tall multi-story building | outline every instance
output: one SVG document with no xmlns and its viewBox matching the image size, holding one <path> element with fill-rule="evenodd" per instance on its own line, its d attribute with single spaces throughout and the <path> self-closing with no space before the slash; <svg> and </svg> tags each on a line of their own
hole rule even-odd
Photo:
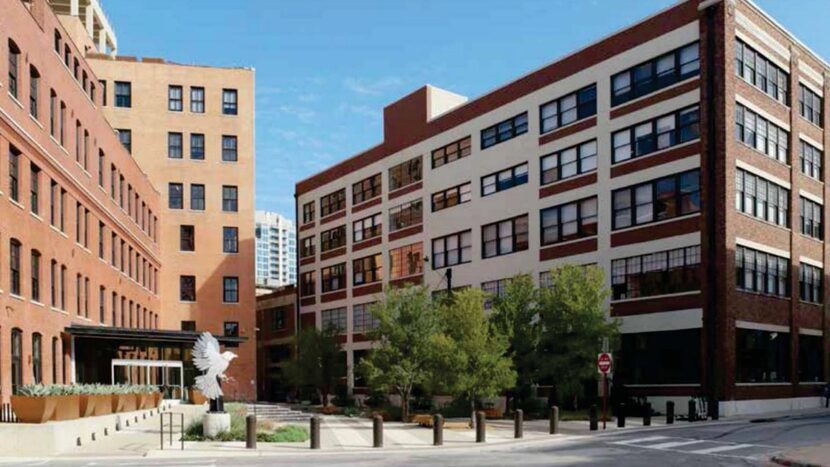
<svg viewBox="0 0 830 467">
<path fill-rule="evenodd" d="M 387 284 L 417 283 L 443 289 L 450 269 L 453 286 L 474 286 L 499 295 L 509 277 L 530 272 L 545 286 L 550 268 L 563 263 L 595 264 L 607 272 L 610 316 L 620 320 L 622 336 L 616 359 L 615 384 L 625 384 L 630 395 L 646 395 L 658 407 L 668 400 L 706 394 L 723 415 L 817 404 L 817 385 L 828 378 L 827 286 L 823 265 L 828 261 L 824 148 L 829 138 L 825 125 L 829 65 L 749 0 L 687 0 L 673 6 L 473 100 L 427 85 L 384 108 L 383 142 L 297 183 L 300 324 L 339 327 L 343 333 L 351 386 L 359 386 L 351 370 L 370 345 L 364 332 L 375 324 L 366 308 Z"/>
<path fill-rule="evenodd" d="M 71 40 L 71 30 L 78 26 L 55 14 L 45 0 L 0 0 L 0 181 L 0 385 L 0 402 L 5 402 L 22 384 L 91 381 L 105 372 L 110 377 L 109 359 L 136 351 L 93 345 L 75 333 L 119 332 L 134 337 L 158 332 L 163 307 L 159 295 L 160 250 L 158 245 L 161 196 L 133 158 L 123 148 L 102 110 L 106 99 L 94 69 L 86 59 L 86 45 Z M 114 44 L 115 36 L 97 11 L 97 2 L 85 2 L 85 13 L 91 29 L 106 44 Z"/>
<path fill-rule="evenodd" d="M 279 287 L 296 283 L 296 234 L 294 224 L 291 220 L 276 213 L 264 211 L 257 211 L 255 215 L 256 225 L 255 229 L 256 247 L 256 286 L 271 287 Z"/>
<path fill-rule="evenodd" d="M 103 99 L 103 110 L 127 151 L 147 173 L 150 180 L 162 194 L 162 223 L 159 234 L 161 252 L 167 265 L 160 277 L 160 296 L 165 311 L 161 323 L 164 328 L 203 331 L 227 337 L 245 337 L 249 340 L 233 350 L 240 356 L 229 369 L 234 380 L 227 385 L 230 398 L 254 398 L 256 391 L 255 382 L 254 183 L 254 70 L 247 68 L 222 68 L 176 64 L 157 59 L 90 54 L 89 61 L 97 76 Z"/>
</svg>

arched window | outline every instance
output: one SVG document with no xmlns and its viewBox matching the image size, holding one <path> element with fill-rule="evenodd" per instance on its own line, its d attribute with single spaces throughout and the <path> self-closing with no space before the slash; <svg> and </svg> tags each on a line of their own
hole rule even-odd
<svg viewBox="0 0 830 467">
<path fill-rule="evenodd" d="M 9 59 L 8 70 L 8 82 L 9 92 L 13 97 L 18 98 L 18 78 L 19 68 L 20 50 L 16 44 L 10 38 L 8 41 L 8 55 Z"/>
<path fill-rule="evenodd" d="M 12 238 L 10 241 L 10 293 L 14 295 L 21 295 L 22 292 L 20 280 L 20 268 L 21 270 L 20 257 L 21 243 L 16 239 Z"/>
<path fill-rule="evenodd" d="M 19 389 L 22 384 L 22 331 L 16 328 L 11 330 L 11 366 L 12 388 L 12 394 L 17 394 Z"/>
<path fill-rule="evenodd" d="M 30 65 L 30 112 L 31 116 L 37 119 L 39 115 L 39 101 L 38 97 L 39 91 L 40 75 L 37 69 L 32 65 Z"/>
<path fill-rule="evenodd" d="M 56 53 L 60 56 L 61 52 L 61 43 L 62 39 L 61 35 L 58 31 L 57 28 L 54 32 L 54 49 Z"/>
<path fill-rule="evenodd" d="M 40 288 L 41 266 L 41 256 L 40 252 L 36 250 L 32 250 L 31 255 L 31 299 L 36 302 L 40 302 L 41 300 Z"/>
<path fill-rule="evenodd" d="M 58 123 L 58 102 L 56 93 L 53 88 L 50 91 L 50 133 L 53 137 L 57 137 Z"/>
<path fill-rule="evenodd" d="M 38 333 L 34 333 L 32 336 L 32 356 L 33 380 L 35 384 L 43 384 L 42 363 L 42 336 Z"/>
<path fill-rule="evenodd" d="M 58 344 L 58 338 L 53 336 L 51 345 L 52 367 L 52 384 L 58 384 L 58 361 L 59 357 Z"/>
</svg>

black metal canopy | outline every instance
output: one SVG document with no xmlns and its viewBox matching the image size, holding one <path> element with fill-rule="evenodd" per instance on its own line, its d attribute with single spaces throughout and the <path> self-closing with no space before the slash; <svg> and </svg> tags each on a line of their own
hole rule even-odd
<svg viewBox="0 0 830 467">
<path fill-rule="evenodd" d="M 125 345 L 146 345 L 171 344 L 175 345 L 195 343 L 202 332 L 127 328 L 84 325 L 72 324 L 66 327 L 64 331 L 73 336 L 94 339 L 116 340 Z M 241 343 L 247 341 L 247 337 L 213 336 L 223 345 L 230 347 L 236 347 Z"/>
</svg>

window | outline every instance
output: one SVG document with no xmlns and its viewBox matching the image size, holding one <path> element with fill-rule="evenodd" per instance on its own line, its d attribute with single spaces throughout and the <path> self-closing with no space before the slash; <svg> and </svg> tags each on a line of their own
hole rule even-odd
<svg viewBox="0 0 830 467">
<path fill-rule="evenodd" d="M 549 155 L 543 156 L 540 163 L 541 171 L 541 184 L 544 185 L 585 173 L 594 171 L 597 167 L 597 144 L 596 139 L 588 142 L 577 145 Z"/>
<path fill-rule="evenodd" d="M 222 203 L 223 211 L 228 212 L 238 212 L 238 190 L 236 186 L 223 185 L 222 190 Z"/>
<path fill-rule="evenodd" d="M 344 306 L 340 308 L 330 309 L 321 311 L 321 328 L 325 330 L 328 329 L 333 329 L 342 333 L 346 331 L 347 327 L 347 310 Z"/>
<path fill-rule="evenodd" d="M 223 114 L 228 115 L 236 115 L 238 110 L 237 107 L 237 89 L 223 89 L 222 96 L 223 110 Z"/>
<path fill-rule="evenodd" d="M 181 330 L 184 331 L 195 332 L 196 330 L 196 325 L 195 321 L 181 321 Z"/>
<path fill-rule="evenodd" d="M 58 337 L 53 337 L 51 341 L 52 371 L 52 384 L 58 384 L 58 361 L 59 357 L 58 344 Z"/>
<path fill-rule="evenodd" d="M 302 239 L 301 242 L 300 257 L 302 258 L 313 257 L 315 254 L 315 242 L 314 244 L 315 236 L 310 236 Z"/>
<path fill-rule="evenodd" d="M 195 210 L 205 210 L 205 185 L 201 184 L 190 184 L 190 209 Z"/>
<path fill-rule="evenodd" d="M 324 196 L 320 198 L 321 217 L 324 217 L 342 210 L 346 208 L 345 188 Z M 313 221 L 313 214 L 312 219 Z"/>
<path fill-rule="evenodd" d="M 118 129 L 117 132 L 119 140 L 124 148 L 126 149 L 128 153 L 131 153 L 131 130 L 127 129 Z"/>
<path fill-rule="evenodd" d="M 471 183 L 468 182 L 463 184 L 432 194 L 432 212 L 436 212 L 445 209 L 461 204 L 469 202 L 471 199 Z"/>
<path fill-rule="evenodd" d="M 306 224 L 310 222 L 314 221 L 315 215 L 315 210 L 314 201 L 303 204 L 303 224 Z"/>
<path fill-rule="evenodd" d="M 16 202 L 20 202 L 19 195 L 19 176 L 20 154 L 13 146 L 9 146 L 9 193 L 10 199 Z"/>
<path fill-rule="evenodd" d="M 481 148 L 485 149 L 523 134 L 528 131 L 528 116 L 526 111 L 520 114 L 489 127 L 481 130 Z"/>
<path fill-rule="evenodd" d="M 767 180 L 741 169 L 736 169 L 736 210 L 765 221 L 786 227 L 789 226 L 789 190 Z"/>
<path fill-rule="evenodd" d="M 180 225 L 180 251 L 195 251 L 195 229 L 193 225 Z"/>
<path fill-rule="evenodd" d="M 659 385 L 696 385 L 700 383 L 701 339 L 701 328 L 680 330 L 627 333 L 620 335 L 620 359 L 616 362 L 619 373 L 627 375 L 627 380 L 630 384 Z"/>
<path fill-rule="evenodd" d="M 346 263 L 342 263 L 321 269 L 322 292 L 324 293 L 339 290 L 346 287 Z"/>
<path fill-rule="evenodd" d="M 389 251 L 390 265 L 390 279 L 396 279 L 421 274 L 423 271 L 423 247 L 421 243 L 413 244 L 394 249 Z"/>
<path fill-rule="evenodd" d="M 383 176 L 379 173 L 353 184 L 353 200 L 352 204 L 356 205 L 381 195 L 382 191 L 381 178 Z"/>
<path fill-rule="evenodd" d="M 22 331 L 20 329 L 14 328 L 11 332 L 11 360 L 12 394 L 18 394 L 19 388 L 23 383 Z"/>
<path fill-rule="evenodd" d="M 592 116 L 596 114 L 596 83 L 575 92 L 546 103 L 540 106 L 540 133 L 546 133 L 579 120 Z"/>
<path fill-rule="evenodd" d="M 698 139 L 700 134 L 699 111 L 698 104 L 633 126 L 614 133 L 612 137 L 613 151 L 613 162 L 617 163 L 645 155 L 687 142 Z"/>
<path fill-rule="evenodd" d="M 229 337 L 239 337 L 239 326 L 238 322 L 223 322 L 223 328 L 224 336 Z"/>
<path fill-rule="evenodd" d="M 168 132 L 168 158 L 175 159 L 182 159 L 183 155 L 183 141 L 182 133 L 178 132 Z"/>
<path fill-rule="evenodd" d="M 8 82 L 9 92 L 16 100 L 18 97 L 18 79 L 20 54 L 20 50 L 14 42 L 9 38 L 8 45 Z"/>
<path fill-rule="evenodd" d="M 735 49 L 736 57 L 736 74 L 750 84 L 756 87 L 777 101 L 785 105 L 789 104 L 788 90 L 789 74 L 736 37 Z"/>
<path fill-rule="evenodd" d="M 395 166 L 389 169 L 389 176 L 390 192 L 398 189 L 420 181 L 422 178 L 422 156 L 418 156 Z"/>
<path fill-rule="evenodd" d="M 799 92 L 800 96 L 799 103 L 799 111 L 800 115 L 812 123 L 818 126 L 822 126 L 822 117 L 823 99 L 817 94 L 804 85 L 799 83 Z"/>
<path fill-rule="evenodd" d="M 357 304 L 353 305 L 352 321 L 353 323 L 353 332 L 357 333 L 370 331 L 376 329 L 380 323 L 379 319 L 372 314 L 371 308 L 375 303 L 365 303 L 361 304 Z"/>
<path fill-rule="evenodd" d="M 196 283 L 195 276 L 189 275 L 181 275 L 180 278 L 180 300 L 186 302 L 196 302 Z"/>
<path fill-rule="evenodd" d="M 371 216 L 353 222 L 353 242 L 356 243 L 380 236 L 382 233 L 382 214 L 378 213 Z"/>
<path fill-rule="evenodd" d="M 397 231 L 410 226 L 417 225 L 422 223 L 422 199 L 417 199 L 412 201 L 390 208 L 389 213 L 389 231 L 392 232 Z"/>
<path fill-rule="evenodd" d="M 468 136 L 464 138 L 432 151 L 432 168 L 434 169 L 468 156 L 471 154 L 471 137 Z"/>
<path fill-rule="evenodd" d="M 382 280 L 382 256 L 379 252 L 378 254 L 354 260 L 353 263 L 353 285 L 355 286 L 373 283 Z"/>
<path fill-rule="evenodd" d="M 60 104 L 59 121 L 59 141 L 61 146 L 65 146 L 66 126 L 66 105 L 62 100 Z"/>
<path fill-rule="evenodd" d="M 517 217 L 482 226 L 482 258 L 488 258 L 526 250 L 528 249 L 528 215 L 526 214 Z"/>
<path fill-rule="evenodd" d="M 737 288 L 740 290 L 782 297 L 789 297 L 789 259 L 738 245 L 736 249 L 736 276 Z"/>
<path fill-rule="evenodd" d="M 222 161 L 230 162 L 234 162 L 238 160 L 237 149 L 237 136 L 222 135 Z"/>
<path fill-rule="evenodd" d="M 637 225 L 641 225 L 682 216 L 700 211 L 700 200 L 699 169 L 665 177 L 641 184 L 617 190 L 612 193 L 613 213 L 613 230 L 625 228 Z"/>
<path fill-rule="evenodd" d="M 50 117 L 49 122 L 50 130 L 50 134 L 54 139 L 57 135 L 58 127 L 58 109 L 57 98 L 56 94 L 54 90 L 50 90 Z"/>
<path fill-rule="evenodd" d="M 30 100 L 30 115 L 36 119 L 39 117 L 39 91 L 40 75 L 38 71 L 34 66 L 30 65 L 30 90 L 29 94 Z"/>
<path fill-rule="evenodd" d="M 101 89 L 101 95 L 102 97 L 101 101 L 103 106 L 107 106 L 107 81 L 105 80 L 99 80 L 99 84 Z"/>
<path fill-rule="evenodd" d="M 276 308 L 269 310 L 272 312 L 272 316 L 270 329 L 273 331 L 283 330 L 286 326 L 286 315 L 293 311 L 293 307 L 290 305 Z"/>
<path fill-rule="evenodd" d="M 800 280 L 799 284 L 800 290 L 800 300 L 813 303 L 823 303 L 823 269 L 818 267 L 801 262 L 800 265 Z"/>
<path fill-rule="evenodd" d="M 54 32 L 54 50 L 60 57 L 61 49 L 61 43 L 62 39 L 60 34 L 57 29 Z"/>
<path fill-rule="evenodd" d="M 822 170 L 823 152 L 802 140 L 800 142 L 800 151 L 801 169 L 802 173 L 819 181 L 823 179 Z"/>
<path fill-rule="evenodd" d="M 300 274 L 300 296 L 303 297 L 309 296 L 313 296 L 316 292 L 315 276 L 314 271 L 309 271 Z"/>
<path fill-rule="evenodd" d="M 338 248 L 346 246 L 346 228 L 344 224 L 340 226 L 321 233 L 321 252 L 329 251 Z"/>
<path fill-rule="evenodd" d="M 129 82 L 115 81 L 115 107 L 130 108 L 131 106 L 131 83 Z"/>
<path fill-rule="evenodd" d="M 104 188 L 105 180 L 105 155 L 103 151 L 99 149 L 98 160 L 98 183 L 101 188 Z"/>
<path fill-rule="evenodd" d="M 225 226 L 223 229 L 223 253 L 238 253 L 238 227 L 229 226 Z"/>
<path fill-rule="evenodd" d="M 234 276 L 224 276 L 223 279 L 223 303 L 239 303 L 239 281 L 238 277 Z"/>
<path fill-rule="evenodd" d="M 32 213 L 36 215 L 40 213 L 39 205 L 40 181 L 40 174 L 41 170 L 36 165 L 32 164 L 30 166 L 30 208 Z"/>
<path fill-rule="evenodd" d="M 790 334 L 786 332 L 777 332 L 749 329 L 737 328 L 735 332 L 736 336 L 736 383 L 781 383 L 790 381 Z"/>
<path fill-rule="evenodd" d="M 612 84 L 612 106 L 616 106 L 664 88 L 699 74 L 699 43 L 695 42 L 623 71 L 612 76 L 611 80 Z"/>
<path fill-rule="evenodd" d="M 204 134 L 198 133 L 191 133 L 190 138 L 190 158 L 193 160 L 204 160 L 205 156 L 205 138 Z"/>
<path fill-rule="evenodd" d="M 168 110 L 170 111 L 181 112 L 183 109 L 183 91 L 181 86 L 175 85 L 170 85 L 168 88 Z"/>
<path fill-rule="evenodd" d="M 472 258 L 472 235 L 471 230 L 465 231 L 438 238 L 432 240 L 432 268 L 436 269 L 470 262 Z"/>
<path fill-rule="evenodd" d="M 736 104 L 735 110 L 736 116 L 736 136 L 738 140 L 773 159 L 786 164 L 788 160 L 787 154 L 789 133 L 776 125 L 740 104 Z"/>
<path fill-rule="evenodd" d="M 105 256 L 105 224 L 99 221 L 98 232 L 98 254 L 99 258 L 103 260 Z"/>
<path fill-rule="evenodd" d="M 168 183 L 168 203 L 170 209 L 183 209 L 183 184 L 179 183 Z"/>
<path fill-rule="evenodd" d="M 42 336 L 38 333 L 32 333 L 32 364 L 33 380 L 35 384 L 43 384 L 42 361 Z"/>
<path fill-rule="evenodd" d="M 16 239 L 12 238 L 10 241 L 10 272 L 9 281 L 10 293 L 18 296 L 22 295 L 21 276 L 20 278 L 21 270 L 21 243 Z"/>
<path fill-rule="evenodd" d="M 485 176 L 481 178 L 481 192 L 482 196 L 486 196 L 518 186 L 527 183 L 528 179 L 528 164 L 524 163 L 517 166 L 503 170 L 499 172 Z"/>
<path fill-rule="evenodd" d="M 500 280 L 487 281 L 481 283 L 481 289 L 488 297 L 484 304 L 484 308 L 490 310 L 493 305 L 493 299 L 503 297 L 509 284 L 509 279 L 498 279 Z"/>
<path fill-rule="evenodd" d="M 808 236 L 819 240 L 823 238 L 823 218 L 822 214 L 823 206 L 820 204 L 806 198 L 800 196 L 800 211 L 801 233 Z"/>
<path fill-rule="evenodd" d="M 204 113 L 205 109 L 205 96 L 203 87 L 190 87 L 190 106 L 191 112 L 196 113 Z"/>
<path fill-rule="evenodd" d="M 701 275 L 700 266 L 700 246 L 693 246 L 648 254 L 613 260 L 611 268 L 612 274 L 612 298 L 616 300 L 646 297 L 700 290 Z"/>
<path fill-rule="evenodd" d="M 544 246 L 575 239 L 593 236 L 597 235 L 597 196 L 583 200 L 569 203 L 541 210 L 540 214 L 541 224 L 541 245 Z"/>
</svg>

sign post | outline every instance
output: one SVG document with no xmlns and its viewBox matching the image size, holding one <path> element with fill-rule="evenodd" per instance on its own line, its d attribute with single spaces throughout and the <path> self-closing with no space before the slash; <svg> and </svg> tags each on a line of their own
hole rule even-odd
<svg viewBox="0 0 830 467">
<path fill-rule="evenodd" d="M 603 424 L 603 430 L 606 430 L 608 391 L 608 373 L 611 372 L 613 365 L 613 359 L 611 353 L 606 352 L 598 353 L 597 362 L 597 370 L 602 376 L 602 394 Z"/>
</svg>

